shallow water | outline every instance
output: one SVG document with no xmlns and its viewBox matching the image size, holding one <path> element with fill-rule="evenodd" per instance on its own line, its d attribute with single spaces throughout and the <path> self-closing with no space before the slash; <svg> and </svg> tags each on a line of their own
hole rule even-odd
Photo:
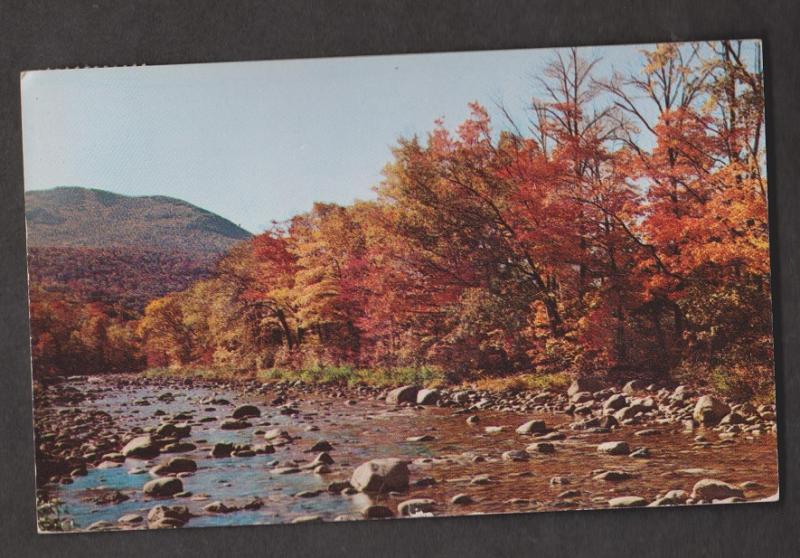
<svg viewBox="0 0 800 558">
<path fill-rule="evenodd" d="M 80 406 L 82 411 L 101 410 L 110 414 L 119 433 L 159 425 L 158 408 L 168 415 L 193 411 L 191 441 L 199 447 L 192 452 L 164 454 L 150 461 L 128 459 L 120 468 L 89 469 L 88 475 L 76 478 L 73 484 L 50 486 L 51 494 L 64 502 L 63 510 L 80 529 L 102 519 L 115 523 L 123 514 L 136 513 L 144 516 L 155 504 L 186 505 L 195 514 L 186 527 L 281 523 L 306 515 L 319 515 L 325 520 L 357 514 L 370 502 L 382 503 L 395 510 L 398 502 L 411 498 L 433 498 L 437 503 L 435 516 L 606 507 L 609 498 L 625 495 L 640 496 L 650 501 L 672 488 L 690 491 L 697 480 L 708 477 L 736 484 L 752 480 L 761 486 L 745 493 L 747 501 L 772 497 L 777 491 L 776 436 L 737 437 L 733 443 L 720 442 L 714 430 L 685 432 L 679 424 L 626 426 L 608 434 L 587 434 L 567 429 L 570 418 L 563 414 L 523 414 L 480 410 L 480 425 L 470 426 L 451 408 L 396 408 L 374 399 L 361 399 L 349 406 L 344 398 L 303 394 L 296 398 L 299 415 L 287 416 L 268 404 L 275 394 L 250 395 L 231 389 L 188 388 L 133 385 L 112 389 L 99 382 L 74 381 L 70 384 L 89 396 Z M 333 480 L 347 480 L 360 463 L 380 456 L 411 459 L 411 487 L 407 493 L 379 496 L 331 494 L 324 490 Z M 181 481 L 194 496 L 153 500 L 142 495 L 141 487 L 152 478 L 149 474 L 129 474 L 133 468 L 148 467 L 182 454 L 197 461 L 198 470 Z M 503 462 L 501 452 L 524 448 L 537 439 L 514 433 L 515 427 L 536 417 L 567 434 L 567 440 L 554 442 L 556 453 L 549 455 L 532 455 L 528 462 Z M 300 438 L 270 454 L 252 457 L 210 458 L 207 451 L 214 442 L 265 443 L 254 431 L 279 427 Z M 273 473 L 274 462 L 312 461 L 316 454 L 304 451 L 322 438 L 333 444 L 331 474 L 318 475 L 307 469 L 295 474 Z M 254 426 L 238 431 L 220 431 L 219 422 L 241 403 L 254 403 L 262 410 L 261 418 L 248 419 Z M 609 440 L 626 440 L 633 450 L 646 445 L 653 456 L 649 459 L 599 455 L 595 446 Z M 208 502 L 220 500 L 229 505 L 242 505 L 256 497 L 264 501 L 262 509 L 212 515 L 201 510 Z M 88 499 L 105 490 L 118 490 L 131 498 L 118 504 L 95 504 Z M 624 470 L 635 477 L 618 483 L 592 479 L 600 470 Z M 468 505 L 452 505 L 449 500 L 458 493 L 468 493 L 476 502 Z M 205 405 L 200 402 L 211 395 L 228 399 L 233 405 Z M 694 437 L 701 432 L 713 445 L 703 449 L 694 445 Z M 431 434 L 435 439 L 429 442 L 405 442 L 405 437 Z M 477 474 L 489 474 L 490 482 L 482 486 L 469 483 Z M 427 476 L 436 480 L 433 486 L 414 487 L 414 481 Z M 640 437 L 633 434 L 645 428 L 658 428 L 657 435 Z M 323 490 L 317 497 L 299 498 L 297 492 Z M 175 395 L 174 401 L 166 402 L 156 399 L 167 390 Z M 485 426 L 506 426 L 501 433 L 486 434 Z M 550 484 L 554 476 L 566 477 L 568 484 Z M 564 497 L 558 496 L 566 490 L 578 492 Z M 146 406 L 133 405 L 142 399 L 150 403 Z M 475 455 L 485 458 L 483 462 L 472 462 Z M 312 423 L 319 431 L 304 431 Z M 198 422 L 209 415 L 215 422 Z"/>
</svg>

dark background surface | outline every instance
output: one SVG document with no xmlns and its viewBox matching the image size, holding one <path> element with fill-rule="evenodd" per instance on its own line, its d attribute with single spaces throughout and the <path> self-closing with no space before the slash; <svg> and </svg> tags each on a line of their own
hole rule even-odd
<svg viewBox="0 0 800 558">
<path fill-rule="evenodd" d="M 797 372 L 800 278 L 798 267 L 800 190 L 797 186 L 800 66 L 800 3 L 793 1 L 555 1 L 317 2 L 294 0 L 251 2 L 217 0 L 141 2 L 81 1 L 0 1 L 0 317 L 0 556 L 231 556 L 546 556 L 800 556 L 800 470 L 800 383 Z M 774 281 L 781 485 L 780 503 L 688 508 L 569 512 L 424 520 L 39 536 L 35 532 L 32 424 L 26 286 L 22 153 L 20 131 L 19 72 L 23 70 L 101 65 L 160 64 L 374 54 L 633 43 L 722 38 L 763 38 L 767 87 L 767 138 Z"/>
</svg>

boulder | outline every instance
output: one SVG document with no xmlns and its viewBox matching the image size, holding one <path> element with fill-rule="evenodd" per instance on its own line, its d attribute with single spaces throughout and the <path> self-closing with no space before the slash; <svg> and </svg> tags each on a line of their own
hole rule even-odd
<svg viewBox="0 0 800 558">
<path fill-rule="evenodd" d="M 544 433 L 547 429 L 545 421 L 541 420 L 530 420 L 517 428 L 516 431 L 519 434 L 525 434 Z"/>
<path fill-rule="evenodd" d="M 375 459 L 364 463 L 355 469 L 350 481 L 351 486 L 360 492 L 374 492 L 379 493 L 393 491 L 403 491 L 407 489 L 409 481 L 409 473 L 407 461 L 394 458 L 385 458 L 381 459 Z"/>
<path fill-rule="evenodd" d="M 253 418 L 261 416 L 261 412 L 257 407 L 253 405 L 245 404 L 246 405 L 241 405 L 235 408 L 231 416 L 235 419 Z"/>
<path fill-rule="evenodd" d="M 625 396 L 621 394 L 614 394 L 607 399 L 603 404 L 603 409 L 606 410 L 616 411 L 622 408 L 627 406 L 628 402 Z"/>
<path fill-rule="evenodd" d="M 183 491 L 183 485 L 180 479 L 173 477 L 162 477 L 150 481 L 145 484 L 143 488 L 143 491 L 145 495 L 156 497 L 170 497 L 175 494 Z"/>
<path fill-rule="evenodd" d="M 389 392 L 386 397 L 386 403 L 396 405 L 404 402 L 415 403 L 419 389 L 417 386 L 409 385 L 399 387 Z"/>
<path fill-rule="evenodd" d="M 417 393 L 416 400 L 417 404 L 424 405 L 435 405 L 438 401 L 440 393 L 437 389 L 422 389 Z"/>
<path fill-rule="evenodd" d="M 590 378 L 578 378 L 572 382 L 567 391 L 567 395 L 571 397 L 576 393 L 585 391 L 590 392 L 598 391 L 602 387 L 598 381 Z"/>
<path fill-rule="evenodd" d="M 713 396 L 705 395 L 698 399 L 693 411 L 693 417 L 699 423 L 708 426 L 713 426 L 719 423 L 726 415 L 730 413 L 730 407 L 720 400 Z"/>
<path fill-rule="evenodd" d="M 714 479 L 706 478 L 699 481 L 694 485 L 691 497 L 694 499 L 711 500 L 719 500 L 734 497 L 744 497 L 744 491 L 740 488 L 725 482 Z"/>
<path fill-rule="evenodd" d="M 611 455 L 627 455 L 631 452 L 629 446 L 625 441 L 610 441 L 602 443 L 597 446 L 597 451 L 604 454 Z"/>
<path fill-rule="evenodd" d="M 149 528 L 172 528 L 182 526 L 192 517 L 187 507 L 183 506 L 167 506 L 159 505 L 151 509 L 148 513 L 147 520 Z"/>
<path fill-rule="evenodd" d="M 623 393 L 628 394 L 632 394 L 638 391 L 646 390 L 647 385 L 646 381 L 641 380 L 631 380 L 624 385 L 622 389 Z"/>
<path fill-rule="evenodd" d="M 126 457 L 145 459 L 156 457 L 160 453 L 158 444 L 148 435 L 135 437 L 124 446 L 121 453 Z"/>
</svg>

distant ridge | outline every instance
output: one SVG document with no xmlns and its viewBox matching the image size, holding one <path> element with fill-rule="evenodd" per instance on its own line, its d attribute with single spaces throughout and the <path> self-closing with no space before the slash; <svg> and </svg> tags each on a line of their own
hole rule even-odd
<svg viewBox="0 0 800 558">
<path fill-rule="evenodd" d="M 163 196 L 150 196 L 132 197 L 106 191 L 72 186 L 25 192 L 26 216 L 29 247 L 107 248 L 114 247 L 126 247 L 171 252 L 182 252 L 198 255 L 215 255 L 226 251 L 236 243 L 250 237 L 251 233 L 220 216 L 179 199 Z"/>
</svg>

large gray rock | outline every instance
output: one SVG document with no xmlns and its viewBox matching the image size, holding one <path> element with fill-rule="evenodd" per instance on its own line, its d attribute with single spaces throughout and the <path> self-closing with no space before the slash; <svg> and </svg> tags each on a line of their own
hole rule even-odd
<svg viewBox="0 0 800 558">
<path fill-rule="evenodd" d="M 519 434 L 527 434 L 542 433 L 547 430 L 546 425 L 544 420 L 530 420 L 517 428 L 516 431 Z"/>
<path fill-rule="evenodd" d="M 692 498 L 706 500 L 719 500 L 734 497 L 744 497 L 744 491 L 740 488 L 719 480 L 706 478 L 697 482 L 693 487 Z"/>
<path fill-rule="evenodd" d="M 192 517 L 187 507 L 183 506 L 167 506 L 159 505 L 151 509 L 147 516 L 148 528 L 173 528 L 182 526 Z"/>
<path fill-rule="evenodd" d="M 156 497 L 169 497 L 175 494 L 183 491 L 183 485 L 180 479 L 173 477 L 162 477 L 150 481 L 145 484 L 143 488 L 143 491 L 145 495 Z"/>
<path fill-rule="evenodd" d="M 409 385 L 399 387 L 389 392 L 386 397 L 386 403 L 396 405 L 404 402 L 415 403 L 419 389 L 417 386 Z"/>
<path fill-rule="evenodd" d="M 375 459 L 364 463 L 356 468 L 349 483 L 357 490 L 363 492 L 372 492 L 377 493 L 393 491 L 402 491 L 407 489 L 409 481 L 409 471 L 406 461 L 394 458 L 385 458 L 381 459 Z"/>
<path fill-rule="evenodd" d="M 625 396 L 621 394 L 614 394 L 607 399 L 603 404 L 603 409 L 606 410 L 616 411 L 629 405 Z"/>
<path fill-rule="evenodd" d="M 567 390 L 567 395 L 571 397 L 575 394 L 584 391 L 593 392 L 601 389 L 601 385 L 597 380 L 589 378 L 576 378 Z"/>
<path fill-rule="evenodd" d="M 698 399 L 693 411 L 693 417 L 699 423 L 708 426 L 712 426 L 718 424 L 730 411 L 730 407 L 726 404 L 713 396 L 705 395 Z"/>
<path fill-rule="evenodd" d="M 124 446 L 121 452 L 125 457 L 147 459 L 158 456 L 160 452 L 159 445 L 148 435 L 135 437 Z"/>
<path fill-rule="evenodd" d="M 422 389 L 417 393 L 416 400 L 417 404 L 424 405 L 435 405 L 439 399 L 440 393 L 437 389 Z"/>
</svg>

